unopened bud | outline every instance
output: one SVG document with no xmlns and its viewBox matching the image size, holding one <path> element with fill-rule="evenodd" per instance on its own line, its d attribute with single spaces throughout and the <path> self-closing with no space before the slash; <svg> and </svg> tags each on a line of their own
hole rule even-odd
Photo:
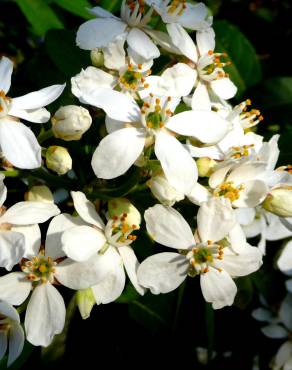
<svg viewBox="0 0 292 370">
<path fill-rule="evenodd" d="M 108 202 L 108 209 L 109 215 L 111 218 L 116 217 L 120 217 L 124 215 L 126 215 L 125 220 L 126 223 L 130 225 L 136 225 L 138 229 L 139 228 L 141 221 L 141 216 L 138 210 L 137 209 L 128 199 L 124 198 L 114 198 Z"/>
<path fill-rule="evenodd" d="M 87 288 L 89 289 L 78 290 L 76 294 L 76 301 L 82 318 L 85 319 L 89 318 L 90 316 L 91 311 L 96 301 L 91 288 Z"/>
<path fill-rule="evenodd" d="M 287 185 L 283 185 L 283 186 L 274 189 L 270 191 L 270 192 L 267 196 L 262 205 L 264 209 L 281 217 L 291 217 L 292 215 L 292 186 Z"/>
<path fill-rule="evenodd" d="M 47 149 L 46 154 L 46 166 L 53 171 L 60 175 L 64 175 L 65 174 L 70 170 L 72 169 L 72 159 L 67 149 L 63 147 L 59 146 L 51 146 Z"/>
<path fill-rule="evenodd" d="M 172 206 L 174 203 L 184 199 L 184 194 L 176 189 L 170 185 L 168 181 L 162 172 L 161 173 L 154 175 L 147 183 L 153 195 L 163 204 L 168 206 Z"/>
<path fill-rule="evenodd" d="M 196 165 L 197 163 L 198 173 L 200 177 L 210 177 L 213 172 L 215 167 L 217 163 L 216 161 L 207 157 L 202 157 L 198 159 L 197 158 Z"/>
<path fill-rule="evenodd" d="M 52 123 L 52 130 L 55 137 L 62 139 L 66 141 L 76 140 L 80 140 L 83 134 L 91 127 L 92 119 L 87 109 L 79 106 L 73 105 L 67 105 L 59 108 L 56 112 L 51 121 Z"/>
<path fill-rule="evenodd" d="M 98 48 L 94 48 L 96 49 L 91 50 L 90 55 L 91 61 L 93 66 L 98 67 L 103 67 L 104 65 L 104 56 L 102 50 Z"/>
<path fill-rule="evenodd" d="M 54 203 L 54 198 L 52 193 L 50 189 L 45 185 L 37 185 L 37 186 L 30 187 L 32 188 L 25 194 L 25 200 L 30 201 L 34 201 L 48 203 Z"/>
</svg>

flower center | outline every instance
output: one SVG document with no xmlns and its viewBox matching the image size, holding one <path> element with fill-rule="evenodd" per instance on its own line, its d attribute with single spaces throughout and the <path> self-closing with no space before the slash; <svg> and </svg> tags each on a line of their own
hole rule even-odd
<svg viewBox="0 0 292 370">
<path fill-rule="evenodd" d="M 140 27 L 142 28 L 146 26 L 151 19 L 152 14 L 153 12 L 153 8 L 146 5 L 144 0 L 123 0 L 123 2 L 121 8 L 121 18 L 131 27 Z"/>
<path fill-rule="evenodd" d="M 232 185 L 234 184 L 233 181 L 228 181 L 230 182 L 225 182 L 219 185 L 214 191 L 214 195 L 218 197 L 222 196 L 229 199 L 232 202 L 240 198 L 240 191 L 244 189 L 244 186 L 245 185 L 241 184 L 237 186 Z"/>
<path fill-rule="evenodd" d="M 105 233 L 108 243 L 117 247 L 129 245 L 138 238 L 136 235 L 132 235 L 133 231 L 137 230 L 139 228 L 135 225 L 130 225 L 127 221 L 127 213 L 123 213 L 121 217 L 115 216 L 110 220 L 108 222 L 105 229 Z"/>
<path fill-rule="evenodd" d="M 201 243 L 195 246 L 192 250 L 188 252 L 187 256 L 186 256 L 189 261 L 190 265 L 188 275 L 193 276 L 203 273 L 207 273 L 209 271 L 209 267 L 211 266 L 219 271 L 222 269 L 217 268 L 215 265 L 216 260 L 222 260 L 224 252 L 223 251 L 224 247 L 216 244 L 212 243 L 212 241 L 208 241 L 207 243 Z"/>
<path fill-rule="evenodd" d="M 248 111 L 248 106 L 252 105 L 251 104 L 251 100 L 247 98 L 247 100 L 243 102 L 236 106 L 233 110 L 238 116 L 240 123 L 243 128 L 244 129 L 252 127 L 256 125 L 264 119 L 261 113 L 258 109 L 252 109 Z"/>
<path fill-rule="evenodd" d="M 142 117 L 142 121 L 143 125 L 149 129 L 150 131 L 155 130 L 161 129 L 165 125 L 167 121 L 174 113 L 169 109 L 169 102 L 171 101 L 171 97 L 167 98 L 164 104 L 161 104 L 161 100 L 159 98 L 153 99 L 153 96 L 151 96 L 150 102 L 144 102 L 143 106 L 141 110 Z"/>
<path fill-rule="evenodd" d="M 167 9 L 167 13 L 172 15 L 181 16 L 186 8 L 186 0 L 174 0 L 172 1 L 167 1 L 168 5 Z"/>
<path fill-rule="evenodd" d="M 24 262 L 21 266 L 22 271 L 26 274 L 26 279 L 32 282 L 41 283 L 45 283 L 49 282 L 52 283 L 54 279 L 55 267 L 57 263 L 53 261 L 52 257 L 45 257 L 41 252 L 39 255 L 34 257 L 30 260 Z"/>
<path fill-rule="evenodd" d="M 246 157 L 250 155 L 250 149 L 253 148 L 254 148 L 254 144 L 249 144 L 251 145 L 235 146 L 231 147 L 229 156 L 234 159 L 239 159 L 243 157 Z"/>
<path fill-rule="evenodd" d="M 0 90 L 0 118 L 1 118 L 5 117 L 8 113 L 10 109 L 11 105 L 11 99 L 5 95 L 4 91 L 2 90 Z"/>
<path fill-rule="evenodd" d="M 209 50 L 207 54 L 200 57 L 198 62 L 198 66 L 197 67 L 200 78 L 208 82 L 225 77 L 229 77 L 229 75 L 225 72 L 223 68 L 226 66 L 231 64 L 231 61 L 227 61 L 225 62 L 220 58 L 226 58 L 228 54 L 224 53 L 215 53 L 211 50 Z"/>
<path fill-rule="evenodd" d="M 145 81 L 145 77 L 149 76 L 151 74 L 151 70 L 149 70 L 142 72 L 142 64 L 138 64 L 138 65 L 139 66 L 135 67 L 130 63 L 128 63 L 128 66 L 126 70 L 120 75 L 119 82 L 120 86 L 122 90 L 136 90 L 140 87 L 142 87 L 146 88 L 149 86 Z"/>
</svg>

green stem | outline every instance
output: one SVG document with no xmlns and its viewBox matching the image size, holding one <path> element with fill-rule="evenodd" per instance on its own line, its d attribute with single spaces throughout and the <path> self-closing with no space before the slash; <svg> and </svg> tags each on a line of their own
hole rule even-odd
<svg viewBox="0 0 292 370">
<path fill-rule="evenodd" d="M 208 363 L 210 363 L 212 359 L 213 350 L 214 346 L 214 330 L 215 332 L 214 323 L 214 311 L 212 307 L 212 304 L 206 302 L 205 311 L 206 324 L 206 328 L 208 344 L 207 353 L 208 359 Z"/>
<path fill-rule="evenodd" d="M 18 177 L 22 175 L 22 171 L 20 170 L 12 169 L 8 169 L 10 170 L 0 171 L 0 173 L 6 177 Z"/>
<path fill-rule="evenodd" d="M 180 313 L 180 310 L 184 294 L 185 290 L 186 282 L 187 279 L 185 279 L 183 283 L 180 286 L 178 292 L 176 307 L 175 315 L 174 317 L 174 321 L 172 329 L 173 332 L 175 332 L 178 326 L 178 322 Z"/>
<path fill-rule="evenodd" d="M 50 129 L 46 131 L 40 131 L 42 132 L 38 135 L 37 139 L 39 143 L 40 144 L 52 137 L 54 136 L 53 133 L 52 129 Z"/>
<path fill-rule="evenodd" d="M 30 176 L 44 180 L 50 185 L 54 186 L 55 187 L 60 187 L 71 188 L 72 186 L 72 180 L 54 175 L 48 172 L 45 168 L 41 167 L 40 168 L 33 170 L 30 172 Z"/>
</svg>

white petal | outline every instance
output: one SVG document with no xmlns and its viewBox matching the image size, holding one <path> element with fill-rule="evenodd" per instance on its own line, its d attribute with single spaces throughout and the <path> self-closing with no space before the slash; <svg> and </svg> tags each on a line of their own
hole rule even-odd
<svg viewBox="0 0 292 370">
<path fill-rule="evenodd" d="M 62 236 L 61 240 L 62 244 L 62 248 L 66 255 L 73 260 L 78 262 L 82 262 L 87 260 L 101 249 L 104 245 L 106 241 L 104 234 L 100 229 L 96 229 L 90 226 L 84 226 L 77 226 L 65 231 Z"/>
<path fill-rule="evenodd" d="M 7 348 L 7 333 L 4 331 L 0 331 L 0 359 L 1 361 L 4 356 L 6 352 Z"/>
<path fill-rule="evenodd" d="M 8 357 L 7 366 L 8 367 L 18 358 L 22 351 L 24 344 L 25 339 L 23 330 L 20 324 L 16 323 L 11 326 L 9 333 L 9 353 Z"/>
<path fill-rule="evenodd" d="M 17 98 L 13 98 L 12 103 L 12 108 L 22 110 L 29 110 L 41 108 L 48 105 L 57 99 L 62 93 L 65 88 L 66 84 L 61 85 L 53 85 L 42 89 L 38 91 L 32 92 L 25 95 Z"/>
<path fill-rule="evenodd" d="M 240 209 L 235 209 L 236 218 L 240 224 L 245 226 L 250 224 L 254 221 L 256 214 L 255 209 L 253 208 L 238 208 Z"/>
<path fill-rule="evenodd" d="M 138 280 L 140 284 L 146 288 L 149 288 L 153 294 L 167 293 L 172 291 L 176 289 L 185 279 L 187 275 L 187 271 L 188 265 L 184 257 L 176 253 L 169 253 L 160 253 L 149 257 L 142 262 L 138 270 Z"/>
<path fill-rule="evenodd" d="M 212 198 L 207 202 L 202 204 L 198 212 L 197 218 L 198 230 L 200 237 L 202 242 L 210 241 L 215 242 L 220 240 L 227 236 L 228 232 L 235 226 L 236 220 L 233 210 L 228 202 L 222 199 L 218 198 Z"/>
<path fill-rule="evenodd" d="M 41 148 L 37 141 L 37 140 L 33 133 L 30 129 L 20 122 L 11 121 L 7 121 L 1 120 L 0 125 L 0 145 L 3 153 L 6 158 L 10 162 L 15 166 L 19 168 L 28 169 L 32 169 L 37 168 L 41 166 Z"/>
<path fill-rule="evenodd" d="M 117 83 L 117 78 L 110 74 L 98 68 L 92 66 L 88 66 L 85 70 L 82 69 L 80 73 L 75 76 L 71 78 L 71 82 L 72 88 L 71 86 L 72 93 L 82 101 L 84 95 L 88 94 L 88 95 L 92 94 L 97 90 L 102 88 L 106 88 L 113 89 Z"/>
<path fill-rule="evenodd" d="M 236 166 L 234 170 L 232 170 L 231 174 L 228 176 L 227 181 L 232 181 L 237 185 L 241 183 L 245 183 L 248 181 L 253 180 L 261 176 L 262 173 L 265 173 L 265 163 L 259 162 L 250 162 L 237 166 Z"/>
<path fill-rule="evenodd" d="M 123 174 L 132 166 L 143 150 L 145 142 L 145 132 L 143 129 L 129 128 L 124 128 L 120 130 L 115 131 L 107 136 L 100 142 L 93 155 L 91 165 L 97 177 L 105 179 L 111 179 L 119 176 Z"/>
<path fill-rule="evenodd" d="M 273 316 L 270 310 L 263 308 L 260 307 L 252 311 L 252 317 L 257 320 L 263 322 L 271 322 L 271 321 L 273 318 Z"/>
<path fill-rule="evenodd" d="M 76 43 L 81 49 L 90 50 L 99 47 L 104 47 L 106 46 L 125 31 L 127 25 L 119 20 L 111 18 L 102 18 L 90 20 L 82 24 L 79 28 L 77 32 Z"/>
<path fill-rule="evenodd" d="M 197 76 L 197 72 L 193 69 L 187 65 L 183 63 L 177 63 L 172 67 L 168 68 L 162 73 L 161 77 L 170 85 L 170 89 L 166 92 L 168 96 L 175 96 L 179 97 L 188 95 L 192 89 L 196 81 Z"/>
<path fill-rule="evenodd" d="M 144 217 L 146 223 L 146 227 L 149 234 L 152 239 L 161 244 L 172 248 L 179 249 L 189 249 L 196 244 L 190 227 L 181 214 L 173 208 L 164 206 L 158 204 L 153 207 L 148 208 L 145 212 Z"/>
<path fill-rule="evenodd" d="M 281 321 L 290 332 L 292 329 L 292 317 L 291 313 L 292 305 L 292 295 L 290 294 L 288 294 L 283 301 L 280 307 L 279 314 Z"/>
<path fill-rule="evenodd" d="M 30 292 L 31 288 L 31 283 L 25 279 L 25 274 L 21 272 L 13 272 L 0 277 L 0 300 L 3 300 L 13 305 L 19 305 L 23 303 L 28 296 Z"/>
<path fill-rule="evenodd" d="M 277 261 L 278 269 L 279 267 L 280 271 L 289 276 L 292 276 L 292 240 L 287 243 L 282 251 L 280 256 L 278 260 Z"/>
<path fill-rule="evenodd" d="M 208 14 L 208 10 L 205 4 L 201 2 L 196 4 L 191 4 L 193 3 L 186 2 L 185 5 L 186 6 L 182 14 L 178 17 L 176 16 L 179 22 L 183 27 L 188 28 L 192 30 L 200 30 L 202 27 L 205 28 L 206 23 L 209 24 L 210 20 L 206 18 Z"/>
<path fill-rule="evenodd" d="M 44 108 L 42 108 L 31 110 L 23 110 L 11 108 L 9 112 L 9 115 L 21 118 L 26 120 L 27 121 L 37 123 L 43 123 L 47 122 L 50 118 L 50 112 Z"/>
<path fill-rule="evenodd" d="M 261 329 L 264 335 L 270 338 L 276 339 L 280 339 L 287 338 L 288 334 L 288 332 L 282 326 L 273 324 L 271 325 L 269 325 L 262 328 Z"/>
<path fill-rule="evenodd" d="M 125 128 L 125 121 L 115 120 L 111 118 L 107 115 L 106 114 L 105 121 L 106 129 L 108 133 L 111 133 L 115 131 L 119 130 L 123 128 Z"/>
<path fill-rule="evenodd" d="M 207 202 L 211 195 L 207 189 L 207 188 L 198 183 L 196 183 L 189 194 L 187 194 L 188 199 L 193 203 L 197 205 L 201 205 L 203 202 Z"/>
<path fill-rule="evenodd" d="M 0 301 L 0 314 L 5 316 L 17 323 L 20 323 L 20 318 L 17 310 L 11 305 L 4 301 Z"/>
<path fill-rule="evenodd" d="M 137 273 L 139 265 L 139 263 L 135 254 L 133 250 L 130 246 L 123 246 L 118 249 L 118 250 L 122 258 L 122 260 L 128 276 L 131 282 L 139 294 L 143 295 L 145 291 L 143 287 L 138 283 L 137 277 Z"/>
<path fill-rule="evenodd" d="M 5 94 L 9 91 L 11 84 L 11 77 L 13 70 L 13 64 L 11 60 L 6 57 L 3 56 L 0 61 L 0 91 L 3 90 Z"/>
<path fill-rule="evenodd" d="M 164 173 L 171 186 L 185 194 L 190 193 L 198 177 L 197 167 L 195 162 L 187 151 L 177 139 L 166 132 L 160 131 L 156 137 L 155 146 L 155 153 L 161 164 Z"/>
<path fill-rule="evenodd" d="M 37 202 L 31 201 L 22 201 L 24 202 L 19 202 L 10 207 L 0 219 L 0 222 L 5 222 L 10 223 L 14 225 L 26 225 L 46 222 L 50 218 L 59 214 L 60 212 L 58 207 L 52 203 Z"/>
<path fill-rule="evenodd" d="M 169 33 L 172 42 L 182 53 L 184 55 L 191 60 L 195 62 L 197 62 L 198 57 L 195 43 L 185 30 L 183 28 L 180 24 L 176 23 L 172 23 L 166 25 L 168 33 Z"/>
<path fill-rule="evenodd" d="M 26 310 L 25 323 L 24 322 L 27 340 L 35 346 L 47 346 L 52 342 L 54 335 L 62 332 L 65 321 L 66 310 L 63 298 L 62 297 L 55 287 L 54 287 L 49 283 L 38 285 L 35 289 L 34 289 Z"/>
<path fill-rule="evenodd" d="M 23 257 L 26 258 L 30 258 L 37 255 L 39 251 L 41 244 L 41 232 L 39 227 L 37 223 L 33 225 L 19 226 L 15 226 L 10 230 L 20 233 L 24 236 L 25 242 L 25 248 Z"/>
<path fill-rule="evenodd" d="M 209 94 L 206 86 L 205 83 L 199 82 L 193 94 L 191 104 L 192 110 L 204 110 L 211 111 L 211 104 Z"/>
<path fill-rule="evenodd" d="M 265 215 L 268 219 L 268 225 L 265 230 L 265 238 L 268 240 L 278 240 L 286 238 L 292 236 L 292 231 L 287 228 L 283 225 L 279 217 L 271 213 L 267 212 L 266 213 Z"/>
<path fill-rule="evenodd" d="M 24 236 L 20 233 L 12 231 L 0 231 L 0 243 L 1 247 L 0 252 L 0 267 L 3 267 L 10 271 L 13 267 L 15 265 L 20 262 L 25 253 L 25 241 Z"/>
<path fill-rule="evenodd" d="M 7 195 L 7 189 L 5 185 L 4 184 L 3 180 L 4 180 L 4 176 L 1 173 L 0 184 L 0 206 L 1 208 L 6 199 Z M 3 178 L 1 177 L 3 176 Z"/>
<path fill-rule="evenodd" d="M 232 167 L 232 164 L 229 164 L 225 166 L 220 168 L 217 170 L 210 176 L 209 181 L 209 186 L 214 189 L 215 188 L 223 182 L 225 181 L 227 175 Z"/>
<path fill-rule="evenodd" d="M 234 97 L 237 91 L 237 88 L 232 81 L 228 78 L 219 78 L 221 79 L 213 80 L 211 83 L 211 87 L 214 93 L 221 98 L 226 100 L 231 98 Z"/>
<path fill-rule="evenodd" d="M 233 228 L 229 231 L 229 241 L 231 245 L 231 247 L 236 253 L 240 253 L 246 249 L 246 237 L 244 232 L 242 228 L 239 223 L 236 223 Z"/>
<path fill-rule="evenodd" d="M 56 271 L 55 276 L 59 282 L 68 287 L 76 290 L 89 288 L 98 283 L 104 279 L 111 269 L 112 264 L 111 261 L 111 254 L 106 253 L 102 254 L 98 254 L 94 255 L 85 262 L 76 262 L 68 258 L 56 266 Z"/>
<path fill-rule="evenodd" d="M 166 126 L 169 129 L 179 134 L 186 136 L 190 136 L 194 137 L 204 143 L 214 143 L 219 141 L 227 134 L 229 127 L 229 123 L 224 119 L 217 113 L 212 111 L 198 111 L 187 111 L 177 114 L 170 118 Z"/>
<path fill-rule="evenodd" d="M 88 200 L 85 195 L 85 194 L 79 191 L 71 191 L 71 195 L 73 200 L 74 206 L 75 209 L 81 218 L 86 222 L 92 225 L 94 225 L 101 229 L 104 229 L 105 225 L 100 216 L 99 216 L 93 203 Z"/>
<path fill-rule="evenodd" d="M 103 48 L 104 62 L 105 67 L 109 69 L 113 69 L 118 70 L 125 65 L 126 61 L 125 60 L 126 53 L 125 55 L 124 45 L 126 38 L 126 34 L 125 34 L 118 36 L 114 41 L 110 43 L 105 47 Z"/>
<path fill-rule="evenodd" d="M 237 287 L 232 279 L 224 270 L 220 272 L 217 270 L 211 267 L 208 273 L 201 274 L 200 279 L 200 283 L 202 291 L 203 296 L 206 301 L 212 303 L 212 307 L 215 309 L 219 309 L 233 304 L 235 296 L 237 291 Z"/>
<path fill-rule="evenodd" d="M 60 214 L 52 219 L 49 225 L 47 232 L 45 244 L 45 250 L 46 256 L 50 256 L 54 260 L 66 256 L 62 249 L 61 244 L 61 237 L 63 232 L 74 227 L 84 225 L 84 221 L 78 216 L 74 217 L 68 214 Z"/>
<path fill-rule="evenodd" d="M 138 54 L 142 56 L 143 58 L 147 60 L 157 58 L 161 55 L 160 54 L 159 50 L 150 38 L 143 32 L 137 28 L 132 28 L 127 37 L 127 42 L 130 47 Z"/>
<path fill-rule="evenodd" d="M 108 116 L 114 119 L 123 121 L 128 122 L 132 122 L 139 121 L 140 117 L 140 109 L 139 107 L 133 98 L 120 92 L 106 88 L 102 88 L 83 95 L 81 101 L 83 102 L 104 110 Z"/>
<path fill-rule="evenodd" d="M 257 247 L 253 247 L 247 244 L 245 250 L 242 250 L 240 254 L 237 254 L 229 249 L 228 247 L 223 250 L 224 252 L 223 259 L 215 265 L 222 268 L 232 276 L 234 277 L 247 275 L 258 270 L 262 264 L 262 254 Z"/>
<path fill-rule="evenodd" d="M 201 56 L 207 54 L 209 50 L 213 51 L 215 48 L 215 33 L 212 27 L 209 27 L 209 28 L 197 31 L 196 36 L 196 40 L 199 51 Z"/>
<path fill-rule="evenodd" d="M 287 281 L 286 279 L 285 285 L 288 292 L 292 293 L 292 279 L 288 279 Z"/>
<path fill-rule="evenodd" d="M 160 46 L 165 50 L 171 53 L 177 54 L 181 54 L 180 50 L 176 47 L 175 47 L 168 34 L 164 32 L 156 30 L 150 29 L 144 29 L 145 32 Z"/>
<path fill-rule="evenodd" d="M 240 196 L 238 200 L 233 201 L 233 206 L 238 207 L 254 207 L 260 204 L 265 198 L 268 192 L 268 188 L 267 186 L 263 181 L 259 180 L 252 180 L 254 181 L 249 181 L 244 183 L 244 187 L 242 191 L 240 191 Z"/>
<path fill-rule="evenodd" d="M 279 349 L 275 357 L 275 367 L 276 365 L 275 370 L 283 369 L 281 368 L 284 366 L 284 370 L 290 370 L 288 369 L 290 368 L 286 369 L 284 365 L 286 364 L 289 359 L 292 355 L 292 345 L 291 341 L 287 341 L 283 343 Z"/>
<path fill-rule="evenodd" d="M 114 301 L 121 295 L 125 285 L 125 278 L 126 278 L 123 266 L 123 263 L 121 258 L 115 249 L 116 248 L 109 248 L 106 253 L 110 255 L 110 259 L 109 261 L 111 266 L 108 272 L 103 280 L 99 283 L 95 285 L 91 288 L 97 304 L 106 304 Z"/>
</svg>

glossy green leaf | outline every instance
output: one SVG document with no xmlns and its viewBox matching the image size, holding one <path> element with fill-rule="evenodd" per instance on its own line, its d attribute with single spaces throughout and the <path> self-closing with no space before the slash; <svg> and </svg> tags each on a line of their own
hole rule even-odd
<svg viewBox="0 0 292 370">
<path fill-rule="evenodd" d="M 16 0 L 16 2 L 20 8 L 22 12 L 32 26 L 33 32 L 38 36 L 43 36 L 48 30 L 53 29 L 60 29 L 65 28 L 63 24 L 49 5 L 43 0 Z"/>
<path fill-rule="evenodd" d="M 54 0 L 54 3 L 61 7 L 62 8 L 73 14 L 81 17 L 85 19 L 90 19 L 94 17 L 88 12 L 87 8 L 91 8 L 92 6 L 89 1 L 85 0 L 73 0 L 75 1 L 69 0 Z"/>
<path fill-rule="evenodd" d="M 238 88 L 237 98 L 241 97 L 246 90 L 248 88 L 258 83 L 262 79 L 261 66 L 258 57 L 254 48 L 250 42 L 240 30 L 234 25 L 224 20 L 213 23 L 216 35 L 216 52 L 224 52 L 228 54 L 227 58 L 232 64 L 224 69 L 229 74 L 231 79 Z"/>
<path fill-rule="evenodd" d="M 69 78 L 75 75 L 80 72 L 82 68 L 85 68 L 92 63 L 90 63 L 90 58 L 89 53 L 80 49 L 76 47 L 75 38 L 75 33 L 71 31 L 65 30 L 51 30 L 46 34 L 45 44 L 49 57 L 62 73 Z"/>
</svg>

